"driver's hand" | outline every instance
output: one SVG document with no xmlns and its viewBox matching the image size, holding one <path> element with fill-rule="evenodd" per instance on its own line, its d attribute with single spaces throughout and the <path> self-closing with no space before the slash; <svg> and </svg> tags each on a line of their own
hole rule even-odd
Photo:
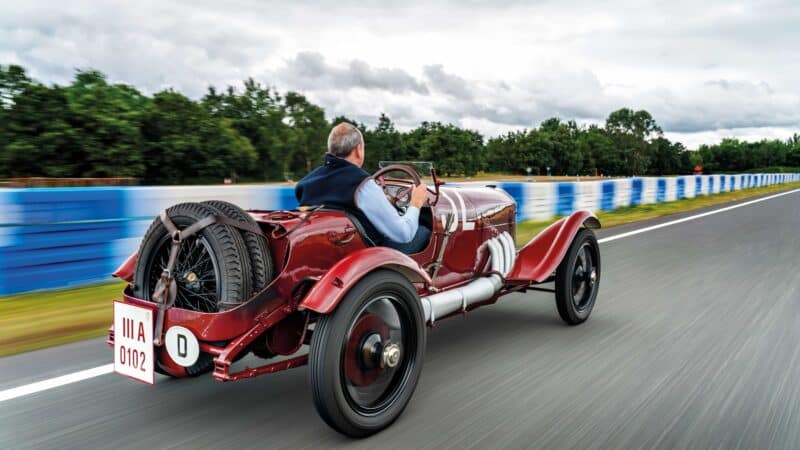
<svg viewBox="0 0 800 450">
<path fill-rule="evenodd" d="M 427 187 L 425 183 L 421 183 L 412 190 L 410 205 L 415 207 L 420 208 L 424 205 L 428 198 L 428 194 Z"/>
</svg>

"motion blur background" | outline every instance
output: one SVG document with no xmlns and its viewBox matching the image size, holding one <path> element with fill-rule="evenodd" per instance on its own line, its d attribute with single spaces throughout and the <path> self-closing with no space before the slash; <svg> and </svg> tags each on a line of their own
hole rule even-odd
<svg viewBox="0 0 800 450">
<path fill-rule="evenodd" d="M 429 160 L 448 180 L 500 182 L 518 201 L 520 220 L 542 220 L 580 208 L 603 210 L 784 181 L 780 174 L 800 172 L 800 98 L 795 81 L 800 72 L 800 46 L 781 44 L 798 38 L 796 2 L 675 2 L 647 5 L 616 0 L 598 9 L 592 2 L 471 2 L 469 9 L 459 2 L 266 2 L 71 2 L 68 9 L 40 1 L 0 4 L 0 187 L 0 240 L 0 294 L 100 281 L 135 248 L 153 214 L 175 202 L 223 198 L 247 208 L 293 208 L 291 184 L 321 162 L 330 126 L 347 120 L 362 128 L 367 144 L 366 170 L 374 170 L 380 160 Z M 571 182 L 536 188 L 519 183 L 531 180 Z M 139 186 L 204 184 L 196 188 L 151 188 Z M 698 173 L 717 178 L 653 178 Z M 600 181 L 607 177 L 635 177 L 622 181 Z M 741 177 L 741 173 L 778 175 Z"/>
<path fill-rule="evenodd" d="M 0 356 L 0 448 L 188 447 L 193 448 L 301 447 L 556 448 L 800 448 L 800 352 L 797 325 L 800 169 L 800 4 L 797 0 L 552 1 L 406 0 L 229 1 L 195 0 L 0 1 Z M 207 378 L 159 383 L 152 389 L 109 374 L 111 356 L 104 339 L 122 283 L 106 284 L 114 267 L 135 250 L 153 216 L 174 202 L 222 199 L 253 209 L 294 208 L 293 183 L 322 161 L 330 126 L 347 120 L 366 136 L 367 171 L 383 160 L 431 160 L 448 182 L 495 184 L 517 200 L 518 241 L 525 241 L 557 217 L 583 207 L 597 211 L 607 228 L 602 229 L 603 283 L 592 319 L 579 327 L 564 327 L 549 294 L 516 294 L 492 307 L 440 324 L 429 332 L 425 371 L 412 405 L 392 427 L 369 441 L 346 441 L 315 418 L 303 369 L 222 386 Z M 719 212 L 710 208 L 731 201 L 745 202 Z"/>
</svg>

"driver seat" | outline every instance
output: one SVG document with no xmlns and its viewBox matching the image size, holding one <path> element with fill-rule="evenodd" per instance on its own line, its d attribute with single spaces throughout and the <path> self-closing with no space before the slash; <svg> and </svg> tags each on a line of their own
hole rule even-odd
<svg viewBox="0 0 800 450">
<path fill-rule="evenodd" d="M 343 208 L 338 208 L 325 206 L 319 210 L 322 211 L 334 211 L 344 214 L 354 226 L 362 240 L 368 247 L 373 247 L 378 246 L 368 235 L 365 230 L 363 225 L 358 217 L 350 212 Z M 427 228 L 429 230 L 427 238 L 423 245 L 411 252 L 402 252 L 408 254 L 414 254 L 425 250 L 430 243 L 432 233 L 429 231 L 432 230 L 432 213 L 429 207 L 423 207 L 420 211 L 420 217 L 419 226 Z M 391 246 L 386 245 L 386 246 L 391 248 Z"/>
</svg>

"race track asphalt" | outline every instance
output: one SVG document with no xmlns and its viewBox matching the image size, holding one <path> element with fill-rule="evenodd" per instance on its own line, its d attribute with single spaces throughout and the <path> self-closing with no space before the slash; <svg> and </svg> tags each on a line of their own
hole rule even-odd
<svg viewBox="0 0 800 450">
<path fill-rule="evenodd" d="M 363 441 L 350 440 L 329 429 L 315 413 L 303 368 L 235 383 L 216 383 L 210 377 L 188 380 L 160 380 L 153 388 L 110 374 L 0 403 L 0 448 L 295 448 L 299 447 L 386 448 L 800 448 L 800 191 L 774 199 L 602 244 L 602 278 L 598 303 L 589 322 L 575 328 L 561 324 L 550 293 L 532 293 L 514 296 L 460 318 L 442 321 L 430 333 L 422 378 L 410 406 L 390 429 Z M 111 354 L 101 338 L 52 349 L 0 359 L 0 390 L 110 362 Z M 659 221 L 600 231 L 601 238 Z"/>
</svg>

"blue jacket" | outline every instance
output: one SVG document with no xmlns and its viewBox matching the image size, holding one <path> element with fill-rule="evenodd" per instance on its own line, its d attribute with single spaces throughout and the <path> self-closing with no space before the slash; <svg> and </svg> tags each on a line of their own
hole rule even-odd
<svg viewBox="0 0 800 450">
<path fill-rule="evenodd" d="M 356 205 L 356 194 L 361 184 L 370 177 L 369 173 L 345 160 L 326 153 L 324 164 L 311 172 L 299 181 L 295 188 L 295 194 L 300 206 L 316 206 L 323 205 L 327 208 L 343 210 L 354 216 L 360 223 L 368 237 L 376 246 L 384 242 L 384 236 L 378 232 L 366 216 L 359 209 Z"/>
</svg>

